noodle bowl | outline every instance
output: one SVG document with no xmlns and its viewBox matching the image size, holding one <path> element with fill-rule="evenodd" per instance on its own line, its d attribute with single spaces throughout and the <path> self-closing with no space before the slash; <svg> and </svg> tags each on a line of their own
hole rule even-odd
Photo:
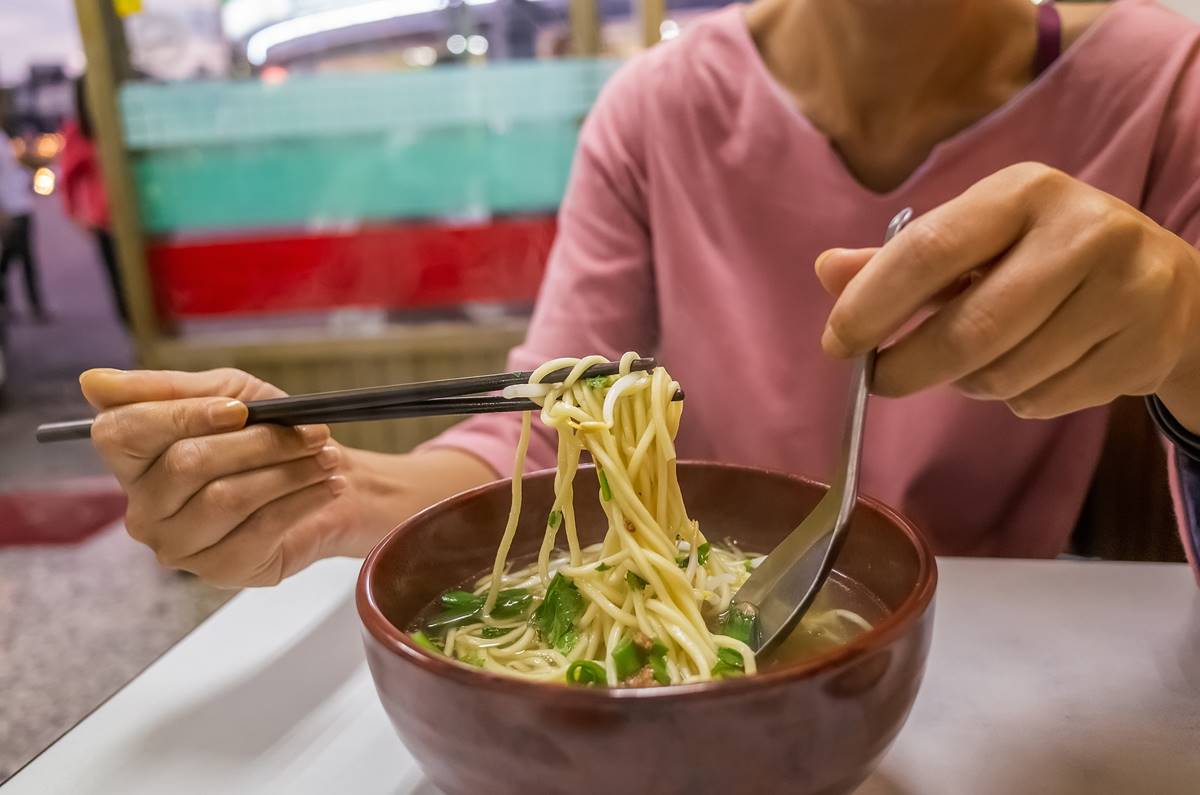
<svg viewBox="0 0 1200 795">
<path fill-rule="evenodd" d="M 540 405 L 540 421 L 557 432 L 558 448 L 553 502 L 536 559 L 514 568 L 508 560 L 521 515 L 523 471 L 532 428 L 531 412 L 524 414 L 513 475 L 511 508 L 491 572 L 462 588 L 448 591 L 418 621 L 411 634 L 422 645 L 458 661 L 498 673 L 534 680 L 582 685 L 633 686 L 684 684 L 756 672 L 758 663 L 752 649 L 753 625 L 729 609 L 731 599 L 759 559 L 731 543 L 713 544 L 687 512 L 678 482 L 674 444 L 683 404 L 673 399 L 680 386 L 660 367 L 647 374 L 629 370 L 638 354 L 626 353 L 615 377 L 583 378 L 589 367 L 608 361 L 601 356 L 550 360 L 533 372 L 528 384 L 505 391 L 510 396 L 528 397 Z M 574 507 L 574 479 L 585 451 L 597 466 L 600 503 L 608 528 L 601 542 L 582 547 Z M 798 634 L 837 644 L 871 627 L 859 612 L 826 600 L 812 610 Z M 567 367 L 572 371 L 561 383 L 541 384 L 546 374 Z"/>
</svg>

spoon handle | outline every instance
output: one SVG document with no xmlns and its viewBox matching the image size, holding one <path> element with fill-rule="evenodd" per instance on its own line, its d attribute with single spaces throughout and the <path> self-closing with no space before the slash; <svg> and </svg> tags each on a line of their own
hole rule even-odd
<svg viewBox="0 0 1200 795">
<path fill-rule="evenodd" d="M 757 653 L 765 652 L 787 637 L 809 608 L 830 573 L 843 542 L 857 501 L 867 403 L 874 369 L 876 352 L 873 348 L 854 362 L 840 461 L 829 490 L 807 517 L 764 559 L 733 597 L 730 608 L 751 619 L 756 628 L 749 644 Z M 905 208 L 892 219 L 884 239 L 885 244 L 898 234 L 912 216 L 912 208 Z"/>
</svg>

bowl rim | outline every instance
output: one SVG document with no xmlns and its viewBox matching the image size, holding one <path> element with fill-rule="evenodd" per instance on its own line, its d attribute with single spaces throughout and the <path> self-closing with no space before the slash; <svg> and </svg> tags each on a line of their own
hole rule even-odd
<svg viewBox="0 0 1200 795">
<path fill-rule="evenodd" d="M 554 683 L 530 681 L 473 668 L 423 649 L 410 640 L 410 635 L 387 620 L 370 591 L 380 557 L 390 544 L 426 519 L 452 509 L 484 492 L 511 485 L 512 477 L 492 481 L 443 499 L 410 517 L 388 532 L 364 559 L 356 585 L 355 600 L 361 623 L 373 639 L 400 659 L 428 673 L 466 685 L 516 695 L 552 694 L 555 698 L 574 699 L 589 703 L 621 701 L 635 702 L 732 696 L 745 690 L 807 678 L 888 645 L 930 607 L 937 586 L 938 572 L 934 555 L 923 534 L 902 514 L 876 499 L 860 493 L 857 502 L 881 514 L 903 532 L 913 546 L 919 560 L 915 587 L 888 617 L 854 640 L 802 663 L 748 676 L 679 685 L 639 688 L 576 687 Z M 678 466 L 740 471 L 786 479 L 801 484 L 828 489 L 828 485 L 804 476 L 765 468 L 700 460 L 680 460 Z M 554 467 L 524 474 L 525 479 L 553 476 Z"/>
</svg>

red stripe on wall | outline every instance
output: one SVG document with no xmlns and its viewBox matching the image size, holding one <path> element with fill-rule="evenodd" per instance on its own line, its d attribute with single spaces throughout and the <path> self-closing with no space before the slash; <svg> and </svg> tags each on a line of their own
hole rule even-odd
<svg viewBox="0 0 1200 795">
<path fill-rule="evenodd" d="M 204 241 L 155 241 L 147 251 L 158 303 L 164 316 L 177 318 L 237 314 L 259 314 L 355 307 L 400 309 L 451 306 L 467 302 L 519 302 L 535 298 L 554 236 L 555 222 L 551 216 L 500 220 L 480 225 L 399 224 L 367 227 L 344 233 L 241 237 Z"/>
</svg>

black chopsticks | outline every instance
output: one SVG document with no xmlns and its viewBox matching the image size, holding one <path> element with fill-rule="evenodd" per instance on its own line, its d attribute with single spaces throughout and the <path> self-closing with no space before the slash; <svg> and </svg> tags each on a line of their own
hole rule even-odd
<svg viewBox="0 0 1200 795">
<path fill-rule="evenodd" d="M 325 424 L 379 420 L 537 410 L 538 406 L 532 400 L 479 395 L 528 382 L 531 372 L 526 371 L 328 392 L 248 402 L 248 424 L 269 422 L 282 425 Z M 85 419 L 39 425 L 36 438 L 42 443 L 91 438 L 92 419 Z M 597 364 L 585 371 L 584 378 L 617 375 L 621 366 L 616 362 Z M 559 383 L 568 376 L 572 368 L 563 368 L 547 374 L 542 383 Z M 631 368 L 635 371 L 650 371 L 658 365 L 654 359 L 643 358 L 633 361 Z M 683 400 L 683 392 L 679 389 L 673 399 Z"/>
<path fill-rule="evenodd" d="M 533 371 L 524 371 L 449 379 L 293 396 L 247 403 L 249 414 L 248 423 L 261 422 L 277 422 L 297 414 L 323 410 L 339 411 L 415 404 L 424 401 L 498 391 L 508 387 L 527 383 Z M 598 364 L 585 371 L 585 378 L 614 375 L 619 374 L 619 362 Z M 651 357 L 634 360 L 631 367 L 632 371 L 650 371 L 658 365 Z M 547 374 L 542 383 L 562 382 L 569 374 L 572 368 L 563 368 Z M 411 416 L 436 416 L 436 412 Z M 447 413 L 478 413 L 470 412 L 452 411 Z"/>
</svg>

